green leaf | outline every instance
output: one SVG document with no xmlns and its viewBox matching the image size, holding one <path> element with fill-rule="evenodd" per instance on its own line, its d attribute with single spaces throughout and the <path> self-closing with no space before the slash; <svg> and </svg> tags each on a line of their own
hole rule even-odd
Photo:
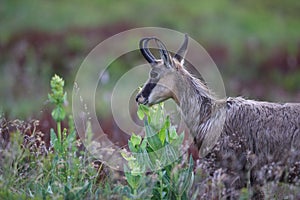
<svg viewBox="0 0 300 200">
<path fill-rule="evenodd" d="M 174 162 L 178 159 L 180 155 L 177 154 L 173 146 L 168 144 L 169 145 L 164 146 L 163 151 L 160 153 L 162 154 L 161 161 L 163 165 L 168 165 Z"/>
<path fill-rule="evenodd" d="M 162 128 L 161 127 L 160 128 L 162 120 L 161 119 L 161 114 L 158 106 L 156 104 L 156 107 L 153 107 L 150 112 L 151 120 L 150 124 L 154 127 L 158 129 Z"/>
<path fill-rule="evenodd" d="M 144 138 L 140 146 L 140 148 L 143 152 L 144 149 L 145 151 L 148 143 L 148 142 L 147 138 Z"/>
<path fill-rule="evenodd" d="M 137 153 L 138 152 L 138 148 L 132 144 L 134 143 L 131 142 L 131 140 L 128 141 L 128 146 L 130 151 L 133 152 Z"/>
<path fill-rule="evenodd" d="M 184 133 L 182 133 L 174 140 L 172 140 L 170 144 L 176 148 L 177 147 L 178 148 L 182 145 L 184 138 Z"/>
<path fill-rule="evenodd" d="M 135 152 L 135 153 L 139 151 L 138 150 L 141 148 L 139 146 L 142 140 L 141 136 L 137 135 L 135 135 L 134 132 L 128 142 L 128 144 L 130 151 Z"/>
<path fill-rule="evenodd" d="M 145 169 L 149 168 L 150 170 L 154 170 L 154 165 L 151 161 L 148 153 L 145 148 L 144 150 L 143 150 L 140 152 L 136 154 L 137 160 L 140 166 L 143 166 L 141 167 Z"/>
<path fill-rule="evenodd" d="M 170 142 L 169 139 L 168 134 L 168 130 L 170 126 L 170 120 L 168 115 L 166 119 L 166 120 L 163 126 L 160 130 L 158 134 L 158 136 L 164 146 L 165 141 Z"/>
<path fill-rule="evenodd" d="M 63 146 L 65 151 L 68 151 L 68 149 L 72 149 L 70 150 L 75 151 L 77 150 L 77 147 L 75 143 L 76 139 L 76 132 L 72 132 L 70 133 L 69 133 L 63 141 Z M 64 129 L 63 133 L 66 134 L 66 131 L 68 130 Z"/>
<path fill-rule="evenodd" d="M 147 120 L 145 120 L 144 123 L 146 137 L 149 138 L 147 137 L 151 137 L 155 135 L 156 135 L 156 131 L 154 130 L 153 129 L 149 124 Z"/>
<path fill-rule="evenodd" d="M 58 140 L 56 133 L 55 134 L 54 129 L 51 128 L 50 131 L 50 140 L 53 146 L 54 150 L 58 151 L 59 153 L 61 150 L 61 145 Z"/>
<path fill-rule="evenodd" d="M 128 161 L 133 161 L 137 159 L 135 158 L 130 154 L 124 150 L 123 150 L 120 152 L 123 158 Z"/>
<path fill-rule="evenodd" d="M 172 125 L 169 129 L 169 133 L 170 143 L 172 140 L 176 140 L 178 137 L 178 133 L 177 135 L 176 128 L 173 126 Z"/>
<path fill-rule="evenodd" d="M 50 131 L 50 139 L 52 144 L 56 144 L 55 143 L 58 139 L 57 140 L 57 135 L 55 133 L 53 128 L 51 128 Z"/>
<path fill-rule="evenodd" d="M 139 187 L 141 180 L 141 176 L 139 175 L 132 175 L 132 174 L 129 169 L 128 169 L 126 165 L 124 167 L 125 172 L 125 176 L 128 183 L 133 190 L 135 190 Z"/>
<path fill-rule="evenodd" d="M 164 125 L 164 117 L 165 119 L 163 108 L 162 110 L 162 106 L 160 103 L 159 105 L 155 105 L 151 107 L 149 116 L 148 118 L 152 117 L 151 118 L 151 120 L 149 120 L 149 124 L 157 130 L 160 130 Z"/>
<path fill-rule="evenodd" d="M 51 114 L 53 118 L 56 122 L 59 122 L 64 120 L 66 114 L 64 108 L 61 106 L 57 106 L 52 112 Z"/>
<path fill-rule="evenodd" d="M 145 115 L 143 111 L 140 109 L 138 109 L 137 112 L 138 118 L 141 120 L 143 120 Z M 140 108 L 140 107 L 139 106 L 139 108 Z"/>
<path fill-rule="evenodd" d="M 157 154 L 155 153 L 157 152 L 150 151 L 152 152 L 148 152 L 148 156 L 150 160 L 151 165 L 150 168 L 150 169 L 154 171 L 158 169 L 159 167 L 161 167 L 156 165 L 158 159 L 159 159 Z"/>
<path fill-rule="evenodd" d="M 162 144 L 158 136 L 151 126 L 148 123 L 146 119 L 145 121 L 146 137 L 147 137 L 148 143 L 152 149 L 154 151 L 159 150 L 162 146 Z"/>
<path fill-rule="evenodd" d="M 167 129 L 164 127 L 158 132 L 158 136 L 162 144 L 163 146 L 166 140 L 167 133 Z"/>
<path fill-rule="evenodd" d="M 171 123 L 170 122 L 170 117 L 168 115 L 166 118 L 165 125 L 163 125 L 167 128 L 169 128 Z"/>
<path fill-rule="evenodd" d="M 138 110 L 137 113 L 140 120 L 143 120 L 144 116 L 145 115 L 149 116 L 149 107 L 145 105 L 141 104 L 138 106 Z"/>
<path fill-rule="evenodd" d="M 72 132 L 68 134 L 66 138 L 66 142 L 69 144 L 70 144 L 76 140 L 76 132 Z"/>
<path fill-rule="evenodd" d="M 141 136 L 137 135 L 134 134 L 134 132 L 131 136 L 130 140 L 133 145 L 136 146 L 140 145 L 142 139 Z"/>
</svg>

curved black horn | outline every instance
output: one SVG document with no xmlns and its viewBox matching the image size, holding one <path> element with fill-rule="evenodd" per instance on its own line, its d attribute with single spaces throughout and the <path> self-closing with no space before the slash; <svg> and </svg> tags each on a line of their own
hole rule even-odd
<svg viewBox="0 0 300 200">
<path fill-rule="evenodd" d="M 159 49 L 160 55 L 163 60 L 165 64 L 171 64 L 169 54 L 165 46 L 159 39 L 155 38 L 154 38 L 156 43 L 159 47 Z"/>
<path fill-rule="evenodd" d="M 181 62 L 184 58 L 187 52 L 188 40 L 188 36 L 189 35 L 185 34 L 184 42 L 183 43 L 179 50 L 177 52 L 175 56 L 173 57 L 175 58 L 179 61 Z"/>
<path fill-rule="evenodd" d="M 144 38 L 140 40 L 139 47 L 142 54 L 149 63 L 151 63 L 151 64 L 156 62 L 156 59 L 149 50 L 148 46 L 147 48 L 149 40 L 154 39 L 152 38 Z"/>
</svg>

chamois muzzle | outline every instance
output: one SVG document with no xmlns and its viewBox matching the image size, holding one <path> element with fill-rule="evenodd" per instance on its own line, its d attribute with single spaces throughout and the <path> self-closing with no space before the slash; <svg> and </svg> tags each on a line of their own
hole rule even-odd
<svg viewBox="0 0 300 200">
<path fill-rule="evenodd" d="M 153 92 L 151 91 L 155 88 L 156 84 L 157 83 L 150 83 L 152 82 L 145 84 L 141 92 L 138 93 L 136 97 L 136 101 L 138 104 L 151 105 L 152 102 L 149 102 L 149 98 L 151 93 Z"/>
<path fill-rule="evenodd" d="M 136 101 L 138 104 L 142 104 L 147 105 L 148 103 L 148 99 L 144 97 L 143 97 L 142 93 L 139 93 L 136 97 Z"/>
</svg>

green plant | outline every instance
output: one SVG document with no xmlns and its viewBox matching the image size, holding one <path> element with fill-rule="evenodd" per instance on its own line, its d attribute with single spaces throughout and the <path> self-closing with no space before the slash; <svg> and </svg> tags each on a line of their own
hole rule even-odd
<svg viewBox="0 0 300 200">
<path fill-rule="evenodd" d="M 51 113 L 53 118 L 57 123 L 57 135 L 53 129 L 50 130 L 51 142 L 55 153 L 51 161 L 52 167 L 50 171 L 52 176 L 51 179 L 61 182 L 64 187 L 63 196 L 68 199 L 79 199 L 83 198 L 88 190 L 91 189 L 91 185 L 95 182 L 96 173 L 93 171 L 92 167 L 86 166 L 87 163 L 91 163 L 92 161 L 86 158 L 87 151 L 79 151 L 76 138 L 76 132 L 74 128 L 73 119 L 71 115 L 69 118 L 69 132 L 66 128 L 61 132 L 61 123 L 64 119 L 66 115 L 66 112 L 64 108 L 64 104 L 66 101 L 67 95 L 63 92 L 64 83 L 63 79 L 56 75 L 52 79 L 50 84 L 51 86 L 51 93 L 48 95 L 50 102 L 54 103 L 55 107 Z"/>
<path fill-rule="evenodd" d="M 180 150 L 183 142 L 184 134 L 178 135 L 174 126 L 171 125 L 169 116 L 166 116 L 164 112 L 163 104 L 150 107 L 140 105 L 138 111 L 138 115 L 140 119 L 144 119 L 145 135 L 146 137 L 142 139 L 143 137 L 133 134 L 128 142 L 130 152 L 123 152 L 123 157 L 127 160 L 128 165 L 124 167 L 126 179 L 130 187 L 130 191 L 124 193 L 128 197 L 137 199 L 146 198 L 141 194 L 147 194 L 147 197 L 153 199 L 188 199 L 188 193 L 193 181 L 194 176 L 193 171 L 193 158 L 187 159 L 182 156 Z M 151 194 L 144 192 L 145 188 L 141 187 L 145 181 L 148 181 L 148 190 L 151 185 Z M 146 179 L 148 172 L 152 173 L 152 180 Z"/>
<path fill-rule="evenodd" d="M 66 95 L 63 91 L 64 81 L 56 75 L 51 81 L 51 94 L 49 94 L 50 101 L 56 105 L 52 113 L 53 118 L 57 123 L 57 136 L 53 129 L 51 129 L 50 147 L 46 149 L 46 146 L 42 146 L 44 151 L 37 153 L 39 145 L 44 144 L 41 140 L 43 133 L 37 130 L 36 121 L 29 123 L 20 120 L 8 121 L 0 118 L 0 128 L 1 134 L 5 135 L 9 134 L 10 145 L 6 145 L 7 143 L 0 136 L 0 199 L 90 199 L 96 199 L 98 194 L 99 186 L 97 183 L 97 178 L 100 171 L 95 170 L 93 163 L 94 158 L 88 154 L 87 150 L 77 148 L 80 141 L 76 137 L 76 133 L 73 122 L 72 116 L 69 117 L 69 128 L 61 131 L 61 123 L 64 119 L 66 115 L 63 103 L 66 99 Z M 106 195 L 111 191 L 103 189 Z M 28 130 L 32 130 L 30 136 Z M 12 132 L 9 127 L 13 127 Z"/>
<path fill-rule="evenodd" d="M 62 141 L 61 122 L 62 121 L 63 121 L 66 115 L 65 109 L 64 108 L 64 104 L 66 101 L 67 95 L 63 90 L 64 84 L 64 80 L 57 75 L 54 75 L 51 80 L 50 84 L 51 88 L 51 92 L 52 93 L 48 94 L 49 101 L 55 105 L 55 107 L 52 112 L 51 114 L 53 118 L 57 123 L 57 128 L 58 140 L 60 144 Z M 51 131 L 51 135 L 53 132 L 54 131 Z"/>
</svg>

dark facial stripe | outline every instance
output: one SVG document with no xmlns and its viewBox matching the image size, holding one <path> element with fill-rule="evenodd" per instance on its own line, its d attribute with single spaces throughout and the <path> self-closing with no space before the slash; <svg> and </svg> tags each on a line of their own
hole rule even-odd
<svg viewBox="0 0 300 200">
<path fill-rule="evenodd" d="M 150 82 L 149 82 L 144 88 L 142 92 L 142 96 L 145 98 L 148 98 L 151 92 L 156 85 L 156 83 Z"/>
</svg>

